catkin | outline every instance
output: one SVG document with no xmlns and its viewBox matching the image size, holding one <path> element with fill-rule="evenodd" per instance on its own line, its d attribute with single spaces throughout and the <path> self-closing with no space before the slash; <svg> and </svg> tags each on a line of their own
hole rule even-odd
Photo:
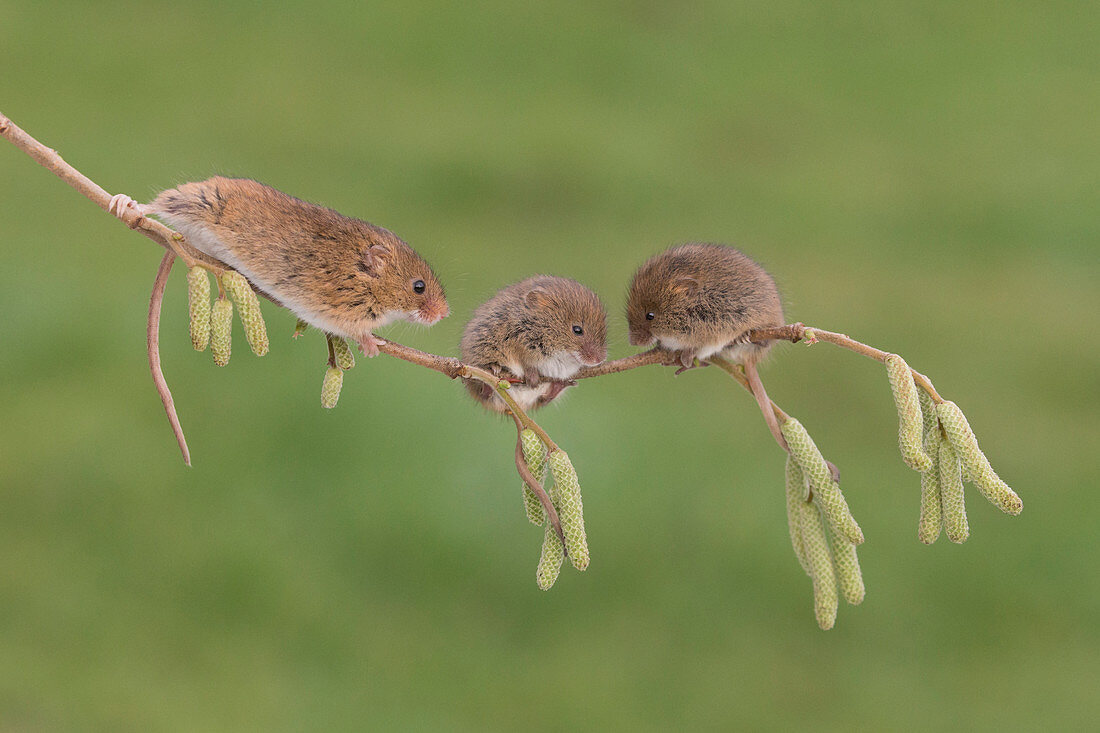
<svg viewBox="0 0 1100 733">
<path fill-rule="evenodd" d="M 558 534 L 550 523 L 546 522 L 542 548 L 536 576 L 538 587 L 543 590 L 549 590 L 554 584 L 560 572 L 564 559 L 564 549 Z"/>
<path fill-rule="evenodd" d="M 858 605 L 865 599 L 865 588 L 858 559 L 856 546 L 843 537 L 831 531 L 829 535 L 836 577 L 841 592 L 846 602 L 852 605 Z"/>
<path fill-rule="evenodd" d="M 940 484 L 939 443 L 942 438 L 934 404 L 931 398 L 924 390 L 920 390 L 919 395 L 923 420 L 923 447 L 931 462 L 930 468 L 921 474 L 921 491 L 920 514 L 918 525 L 918 540 L 925 544 L 933 544 L 940 535 L 943 520 L 941 508 L 942 504 Z"/>
<path fill-rule="evenodd" d="M 794 418 L 788 418 L 781 426 L 781 430 L 788 443 L 790 454 L 795 458 L 808 480 L 816 502 L 821 508 L 831 527 L 856 545 L 862 544 L 864 537 L 862 532 L 852 515 L 837 482 L 833 480 L 828 465 L 810 436 L 802 425 Z"/>
<path fill-rule="evenodd" d="M 838 606 L 837 581 L 822 516 L 817 506 L 811 502 L 801 502 L 799 508 L 801 519 L 800 523 L 814 591 L 816 621 L 821 629 L 828 630 L 834 625 Z"/>
<path fill-rule="evenodd" d="M 939 470 L 942 512 L 944 528 L 949 540 L 955 543 L 965 542 L 970 534 L 965 509 L 965 502 L 959 457 L 946 439 L 941 438 L 938 447 Z"/>
<path fill-rule="evenodd" d="M 904 461 L 911 468 L 919 472 L 928 471 L 931 467 L 932 460 L 924 451 L 922 445 L 922 412 L 917 388 L 910 369 L 902 357 L 891 353 L 885 360 L 891 389 L 899 417 L 899 447 Z"/>
<path fill-rule="evenodd" d="M 346 371 L 355 366 L 355 358 L 353 353 L 344 339 L 340 337 L 330 335 L 328 339 L 333 348 L 336 364 L 339 368 Z"/>
<path fill-rule="evenodd" d="M 248 282 L 239 272 L 230 271 L 222 275 L 222 284 L 228 294 L 235 304 L 251 350 L 258 356 L 264 356 L 269 351 L 269 342 L 264 321 L 257 296 Z"/>
<path fill-rule="evenodd" d="M 788 455 L 785 468 L 786 490 L 786 504 L 790 539 L 796 556 L 803 570 L 809 575 L 811 571 L 802 537 L 801 520 L 801 509 L 800 505 L 806 502 L 806 488 L 802 470 L 792 456 Z"/>
<path fill-rule="evenodd" d="M 555 482 L 559 516 L 569 556 L 574 567 L 582 571 L 588 567 L 590 559 L 583 517 L 583 508 L 579 484 L 576 472 L 566 452 L 559 450 L 549 454 L 548 463 Z"/>
<path fill-rule="evenodd" d="M 544 482 L 547 465 L 546 448 L 533 430 L 528 428 L 521 431 L 520 436 L 523 456 L 527 466 L 534 479 L 540 484 Z M 545 520 L 545 511 L 539 498 L 524 482 L 522 486 L 525 510 L 528 518 L 533 524 L 542 525 Z"/>
<path fill-rule="evenodd" d="M 203 267 L 195 266 L 190 269 L 187 276 L 188 284 L 188 300 L 191 341 L 194 349 L 198 351 L 204 351 L 210 343 L 211 317 L 211 306 L 210 302 L 211 288 L 207 272 Z"/>
<path fill-rule="evenodd" d="M 937 413 L 952 448 L 958 456 L 968 478 L 990 502 L 1008 514 L 1017 515 L 1022 511 L 1022 501 L 993 470 L 985 454 L 980 450 L 975 436 L 964 415 L 955 403 L 947 401 L 937 405 Z"/>
<path fill-rule="evenodd" d="M 330 409 L 336 406 L 341 392 L 343 376 L 343 370 L 338 367 L 331 366 L 327 368 L 322 385 L 321 398 L 321 404 L 323 408 Z"/>
<path fill-rule="evenodd" d="M 225 296 L 217 298 L 212 307 L 210 318 L 210 344 L 214 362 L 218 366 L 226 366 L 229 362 L 231 354 L 231 341 L 233 305 Z"/>
</svg>

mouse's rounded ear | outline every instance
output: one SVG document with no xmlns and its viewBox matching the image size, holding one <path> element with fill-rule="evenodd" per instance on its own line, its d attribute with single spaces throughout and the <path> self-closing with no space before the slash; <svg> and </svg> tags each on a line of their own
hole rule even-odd
<svg viewBox="0 0 1100 733">
<path fill-rule="evenodd" d="M 540 308 L 548 302 L 549 295 L 542 287 L 534 287 L 525 294 L 525 302 L 528 308 Z"/>
<path fill-rule="evenodd" d="M 384 269 L 392 252 L 392 248 L 388 244 L 382 243 L 378 243 L 370 246 L 365 249 L 358 264 L 358 269 L 365 274 L 371 277 L 379 277 Z"/>
<path fill-rule="evenodd" d="M 688 276 L 676 277 L 671 283 L 670 288 L 674 294 L 684 296 L 693 295 L 699 290 L 700 284 L 696 279 Z"/>
</svg>

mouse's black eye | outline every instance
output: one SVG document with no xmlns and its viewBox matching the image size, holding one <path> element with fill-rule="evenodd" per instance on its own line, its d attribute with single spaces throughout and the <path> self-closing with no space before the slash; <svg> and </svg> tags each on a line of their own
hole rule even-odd
<svg viewBox="0 0 1100 733">
<path fill-rule="evenodd" d="M 655 318 L 655 314 L 652 312 L 647 312 L 645 316 L 646 320 L 652 320 Z"/>
<path fill-rule="evenodd" d="M 424 281 L 419 279 L 413 282 L 412 287 L 415 293 L 420 294 L 425 293 L 426 285 Z"/>
<path fill-rule="evenodd" d="M 574 325 L 572 328 L 573 332 L 577 335 L 583 335 L 584 331 L 582 327 L 579 325 Z"/>
</svg>

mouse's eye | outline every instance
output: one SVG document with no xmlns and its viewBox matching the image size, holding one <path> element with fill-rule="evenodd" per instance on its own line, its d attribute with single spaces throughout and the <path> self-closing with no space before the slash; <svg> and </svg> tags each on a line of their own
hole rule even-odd
<svg viewBox="0 0 1100 733">
<path fill-rule="evenodd" d="M 426 288 L 426 283 L 422 280 L 418 279 L 412 283 L 412 287 L 415 293 L 420 294 L 424 293 Z"/>
<path fill-rule="evenodd" d="M 577 335 L 583 335 L 584 331 L 584 329 L 579 325 L 574 325 L 572 328 L 573 332 Z"/>
<path fill-rule="evenodd" d="M 655 316 L 655 312 L 647 312 L 645 316 L 646 320 L 650 320 L 650 321 L 654 320 Z"/>
</svg>

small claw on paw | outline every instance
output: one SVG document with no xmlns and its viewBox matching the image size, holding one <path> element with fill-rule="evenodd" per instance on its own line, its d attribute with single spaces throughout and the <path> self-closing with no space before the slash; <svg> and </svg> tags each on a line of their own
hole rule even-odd
<svg viewBox="0 0 1100 733">
<path fill-rule="evenodd" d="M 362 351 L 368 358 L 372 358 L 380 354 L 379 346 L 386 344 L 386 341 L 377 337 L 372 334 L 368 334 L 368 336 L 357 340 Z"/>
</svg>

